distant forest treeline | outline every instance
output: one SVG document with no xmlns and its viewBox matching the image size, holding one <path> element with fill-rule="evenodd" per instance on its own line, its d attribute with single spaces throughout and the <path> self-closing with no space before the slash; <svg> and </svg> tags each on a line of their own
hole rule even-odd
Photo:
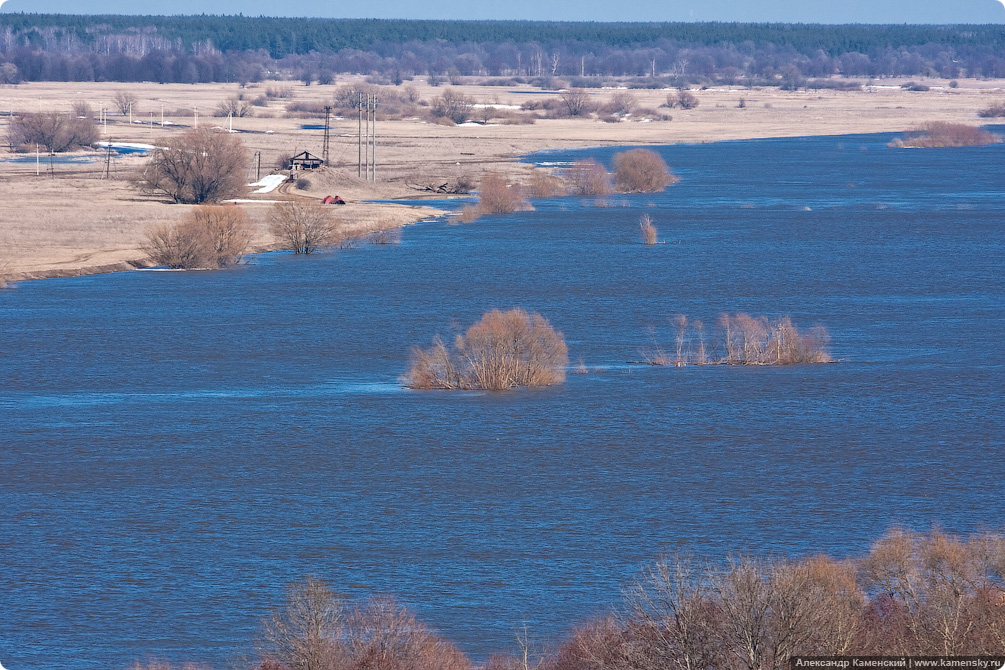
<svg viewBox="0 0 1005 670">
<path fill-rule="evenodd" d="M 957 25 L 953 26 L 696 23 L 602 23 L 506 21 L 440 21 L 278 18 L 231 16 L 90 16 L 23 14 L 0 14 L 0 84 L 24 81 L 72 81 L 247 82 L 278 75 L 315 80 L 341 73 L 376 75 L 397 81 L 410 75 L 544 77 L 641 77 L 656 83 L 754 82 L 799 85 L 801 80 L 838 74 L 859 77 L 909 76 L 958 77 L 1005 77 L 1005 25 Z"/>
</svg>

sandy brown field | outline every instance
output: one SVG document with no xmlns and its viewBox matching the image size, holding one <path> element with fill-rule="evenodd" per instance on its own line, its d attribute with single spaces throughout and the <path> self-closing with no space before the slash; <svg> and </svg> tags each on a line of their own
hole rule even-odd
<svg viewBox="0 0 1005 670">
<path fill-rule="evenodd" d="M 486 170 L 505 170 L 518 178 L 531 168 L 518 162 L 521 155 L 550 148 L 695 142 L 768 137 L 909 131 L 928 121 L 979 122 L 977 111 L 1005 98 L 1005 82 L 961 80 L 957 89 L 940 80 L 923 80 L 932 90 L 913 93 L 900 88 L 898 80 L 879 80 L 865 91 L 780 91 L 776 89 L 716 88 L 693 92 L 701 102 L 697 108 L 664 110 L 674 118 L 668 121 L 606 123 L 596 119 L 541 119 L 530 125 L 468 125 L 448 127 L 412 119 L 377 123 L 377 183 L 357 179 L 357 118 L 335 120 L 330 155 L 335 167 L 311 175 L 311 187 L 247 197 L 261 202 L 244 204 L 258 227 L 255 248 L 264 250 L 274 245 L 264 220 L 271 200 L 301 198 L 318 200 L 326 194 L 339 194 L 350 203 L 336 212 L 348 225 L 385 228 L 399 226 L 438 214 L 436 209 L 360 201 L 422 196 L 417 187 L 436 185 L 468 176 L 476 180 Z M 144 158 L 121 158 L 107 179 L 101 154 L 94 152 L 95 163 L 81 165 L 49 164 L 43 156 L 38 163 L 11 163 L 5 145 L 0 153 L 0 270 L 17 279 L 126 269 L 146 263 L 141 247 L 147 230 L 159 223 L 178 220 L 189 209 L 142 192 L 130 179 Z M 108 109 L 117 90 L 127 90 L 138 97 L 132 124 L 118 112 L 110 113 L 101 135 L 115 141 L 157 144 L 195 123 L 228 127 L 228 119 L 211 117 L 212 110 L 223 100 L 241 92 L 237 85 L 32 83 L 0 89 L 0 115 L 12 111 L 70 111 L 73 100 Z M 262 175 L 271 172 L 278 156 L 304 150 L 321 153 L 322 131 L 300 128 L 318 120 L 292 118 L 284 112 L 289 99 L 272 99 L 266 107 L 254 107 L 255 117 L 232 120 L 254 158 L 248 169 L 248 183 L 256 181 L 259 155 Z M 531 89 L 488 86 L 454 87 L 481 104 L 520 106 L 524 101 L 556 96 Z M 269 86 L 292 88 L 295 101 L 329 101 L 337 86 L 352 79 L 343 77 L 337 85 L 305 87 L 302 83 L 277 82 L 248 86 L 246 97 L 258 96 Z M 656 108 L 666 100 L 665 90 L 634 90 L 640 106 Z M 423 100 L 430 100 L 444 91 L 417 80 L 409 83 Z M 606 102 L 615 90 L 590 90 L 596 102 Z M 6 116 L 0 118 L 0 132 L 5 134 Z M 167 125 L 160 126 L 162 110 Z"/>
</svg>

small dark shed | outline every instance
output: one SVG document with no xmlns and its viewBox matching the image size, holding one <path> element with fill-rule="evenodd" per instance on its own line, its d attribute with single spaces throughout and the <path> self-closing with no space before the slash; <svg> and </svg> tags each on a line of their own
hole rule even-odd
<svg viewBox="0 0 1005 670">
<path fill-rule="evenodd" d="M 309 151 L 304 151 L 291 158 L 290 165 L 291 169 L 315 169 L 319 167 L 324 163 L 323 159 L 308 152 Z"/>
</svg>

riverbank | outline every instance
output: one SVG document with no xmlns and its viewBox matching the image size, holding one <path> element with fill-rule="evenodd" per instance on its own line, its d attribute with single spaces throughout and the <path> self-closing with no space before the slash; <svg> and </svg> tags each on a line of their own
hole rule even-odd
<svg viewBox="0 0 1005 670">
<path fill-rule="evenodd" d="M 1005 81 L 962 80 L 953 88 L 948 81 L 925 79 L 926 91 L 907 91 L 899 80 L 886 80 L 854 90 L 783 91 L 773 88 L 720 87 L 692 91 L 699 103 L 694 109 L 663 108 L 668 90 L 631 90 L 638 107 L 656 110 L 670 119 L 606 122 L 597 118 L 535 119 L 533 123 L 437 125 L 417 117 L 377 122 L 375 182 L 357 177 L 359 149 L 356 118 L 336 119 L 332 126 L 330 157 L 335 168 L 314 176 L 310 188 L 249 195 L 243 203 L 257 227 L 253 247 L 258 251 L 275 247 L 264 221 L 269 203 L 277 199 L 318 199 L 330 194 L 342 196 L 350 203 L 337 212 L 348 225 L 368 229 L 397 227 L 442 214 L 440 210 L 368 200 L 414 199 L 445 185 L 477 181 L 486 171 L 502 171 L 519 180 L 532 169 L 518 158 L 541 150 L 618 145 L 651 145 L 776 137 L 910 131 L 931 120 L 981 124 L 977 112 L 1005 98 Z M 151 226 L 180 219 L 189 209 L 142 193 L 130 180 L 144 158 L 132 155 L 114 160 L 107 171 L 103 154 L 94 152 L 89 163 L 4 162 L 14 156 L 0 153 L 0 267 L 13 279 L 87 274 L 139 267 L 146 263 L 141 247 Z M 358 81 L 348 76 L 332 86 L 307 86 L 290 82 L 269 82 L 241 89 L 236 85 L 185 85 L 85 83 L 32 83 L 4 89 L 8 111 L 70 111 L 72 101 L 87 103 L 96 113 L 105 108 L 107 121 L 100 126 L 103 141 L 157 144 L 188 126 L 210 124 L 238 131 L 254 158 L 248 173 L 248 184 L 271 171 L 278 157 L 307 150 L 320 155 L 323 134 L 314 118 L 301 118 L 286 109 L 293 101 L 307 105 L 329 101 L 339 86 Z M 478 104 L 518 111 L 526 102 L 559 97 L 559 92 L 476 85 L 452 87 Z M 220 102 L 234 96 L 261 97 L 269 87 L 282 87 L 289 97 L 268 99 L 264 106 L 251 108 L 256 116 L 232 119 L 208 116 Z M 428 104 L 446 90 L 418 80 L 386 89 L 389 97 L 411 87 L 409 94 Z M 132 117 L 107 110 L 116 92 L 126 90 L 138 97 Z M 590 101 L 602 105 L 624 89 L 589 89 Z"/>
</svg>

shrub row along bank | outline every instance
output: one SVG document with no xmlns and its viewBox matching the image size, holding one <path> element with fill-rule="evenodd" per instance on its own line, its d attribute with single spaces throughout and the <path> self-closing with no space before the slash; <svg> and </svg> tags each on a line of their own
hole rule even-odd
<svg viewBox="0 0 1005 670">
<path fill-rule="evenodd" d="M 679 178 L 671 173 L 667 165 L 656 151 L 645 149 L 632 149 L 613 155 L 614 173 L 609 173 L 607 169 L 594 159 L 587 159 L 576 162 L 556 176 L 536 172 L 526 186 L 512 184 L 499 174 L 491 172 L 484 174 L 479 187 L 479 199 L 477 203 L 462 210 L 460 217 L 463 222 L 473 221 L 483 214 L 506 213 L 531 209 L 526 197 L 554 197 L 568 194 L 593 197 L 603 197 L 615 191 L 623 193 L 653 193 L 663 191 L 667 186 L 679 182 Z"/>
<path fill-rule="evenodd" d="M 613 612 L 580 626 L 550 654 L 531 654 L 524 636 L 520 655 L 494 655 L 484 667 L 488 670 L 684 670 L 783 670 L 793 656 L 878 655 L 996 655 L 1005 649 L 1005 536 L 991 532 L 961 538 L 934 531 L 925 535 L 895 529 L 876 542 L 865 557 L 840 561 L 820 555 L 798 560 L 735 556 L 715 565 L 686 554 L 666 555 L 645 567 L 625 590 L 622 604 Z M 258 670 L 471 670 L 473 664 L 457 647 L 432 631 L 403 606 L 389 598 L 349 599 L 335 593 L 321 579 L 309 578 L 290 587 L 286 602 L 265 619 L 256 649 Z M 164 670 L 171 666 L 148 664 Z"/>
</svg>

